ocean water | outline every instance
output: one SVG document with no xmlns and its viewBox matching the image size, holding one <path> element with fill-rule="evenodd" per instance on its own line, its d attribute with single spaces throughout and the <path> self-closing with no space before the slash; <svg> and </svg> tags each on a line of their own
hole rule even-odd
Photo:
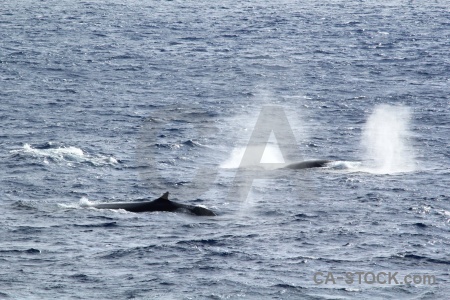
<svg viewBox="0 0 450 300">
<path fill-rule="evenodd" d="M 47 1 L 23 1 L 0 2 L 0 159 L 0 299 L 447 299 L 450 292 L 449 96 L 450 92 L 450 6 L 448 1 L 231 1 Z M 253 135 L 263 124 L 274 127 L 287 118 L 283 131 L 292 134 L 288 142 L 294 146 L 296 159 L 332 159 L 328 167 L 304 170 L 264 170 L 268 163 L 285 163 L 295 161 L 284 154 L 283 134 L 277 129 L 263 139 L 265 165 L 243 168 L 241 163 Z M 88 208 L 90 203 L 155 199 L 167 191 L 176 202 L 207 206 L 219 215 L 215 217 L 199 217 L 177 212 L 136 213 Z M 383 279 L 396 272 L 396 281 L 371 280 L 378 274 Z M 423 275 L 435 277 L 434 285 L 420 281 Z M 350 283 L 340 278 L 352 271 L 354 282 Z M 264 117 L 263 111 L 273 111 L 273 117 Z M 406 284 L 405 275 L 418 280 Z M 364 272 L 360 283 L 355 272 Z"/>
</svg>

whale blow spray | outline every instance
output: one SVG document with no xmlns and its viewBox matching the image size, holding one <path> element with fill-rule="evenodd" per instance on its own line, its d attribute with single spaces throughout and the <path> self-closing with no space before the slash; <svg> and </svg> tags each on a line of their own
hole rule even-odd
<svg viewBox="0 0 450 300">
<path fill-rule="evenodd" d="M 409 139 L 411 135 L 408 127 L 411 115 L 410 108 L 402 106 L 394 106 L 383 104 L 376 107 L 368 119 L 363 129 L 362 144 L 365 155 L 365 160 L 370 163 L 368 172 L 375 173 L 384 174 L 415 171 L 415 160 L 413 150 L 409 143 Z"/>
</svg>

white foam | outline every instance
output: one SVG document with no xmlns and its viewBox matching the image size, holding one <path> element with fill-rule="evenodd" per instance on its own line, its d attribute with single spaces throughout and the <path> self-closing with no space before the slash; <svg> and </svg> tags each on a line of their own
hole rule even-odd
<svg viewBox="0 0 450 300">
<path fill-rule="evenodd" d="M 30 144 L 25 144 L 22 149 L 16 150 L 12 150 L 11 153 L 16 153 L 24 155 L 29 155 L 34 157 L 38 157 L 43 159 L 43 163 L 48 164 L 52 161 L 60 163 L 65 162 L 69 165 L 72 165 L 72 163 L 83 162 L 89 162 L 95 166 L 110 165 L 114 165 L 118 163 L 117 159 L 111 156 L 97 155 L 94 156 L 86 154 L 82 149 L 73 146 L 43 149 L 33 148 Z"/>
<path fill-rule="evenodd" d="M 327 164 L 327 167 L 338 170 L 346 169 L 347 170 L 357 170 L 361 167 L 362 163 L 357 161 L 332 161 Z"/>
<path fill-rule="evenodd" d="M 29 154 L 35 156 L 44 157 L 44 161 L 47 157 L 56 161 L 71 160 L 79 160 L 83 158 L 84 154 L 82 150 L 78 148 L 74 147 L 65 147 L 45 149 L 37 149 L 26 143 L 21 150 L 14 150 L 10 152 L 16 153 L 20 153 Z"/>
<path fill-rule="evenodd" d="M 77 209 L 81 207 L 88 207 L 92 205 L 93 203 L 90 202 L 88 198 L 84 197 L 82 197 L 78 203 L 64 204 L 58 203 L 58 207 L 59 206 L 63 208 L 66 208 Z"/>
<path fill-rule="evenodd" d="M 94 204 L 90 201 L 89 200 L 87 197 L 82 197 L 79 202 L 79 205 L 82 207 L 88 207 L 93 205 Z"/>
</svg>

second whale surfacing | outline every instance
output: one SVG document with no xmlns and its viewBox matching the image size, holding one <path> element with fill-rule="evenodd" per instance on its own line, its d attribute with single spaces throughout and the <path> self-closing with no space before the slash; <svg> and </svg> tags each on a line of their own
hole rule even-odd
<svg viewBox="0 0 450 300">
<path fill-rule="evenodd" d="M 283 167 L 283 168 L 292 169 L 303 169 L 316 168 L 328 166 L 326 165 L 331 162 L 330 160 L 326 160 L 320 159 L 322 160 L 313 160 L 305 161 L 294 163 L 288 164 L 288 165 Z"/>
<path fill-rule="evenodd" d="M 169 200 L 169 192 L 165 192 L 161 197 L 157 199 L 152 201 L 134 202 L 127 202 L 105 203 L 96 204 L 89 206 L 99 209 L 121 209 L 132 212 L 142 212 L 165 211 L 169 212 L 182 211 L 186 211 L 198 216 L 217 216 L 214 212 L 206 208 L 199 206 L 188 205 L 182 204 Z"/>
</svg>

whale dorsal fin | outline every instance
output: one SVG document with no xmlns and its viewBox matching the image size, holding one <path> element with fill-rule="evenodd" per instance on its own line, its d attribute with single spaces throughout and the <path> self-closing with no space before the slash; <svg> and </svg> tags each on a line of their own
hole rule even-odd
<svg viewBox="0 0 450 300">
<path fill-rule="evenodd" d="M 160 199 L 165 200 L 169 200 L 168 196 L 169 198 L 169 192 L 167 192 L 163 194 L 160 198 Z"/>
</svg>

